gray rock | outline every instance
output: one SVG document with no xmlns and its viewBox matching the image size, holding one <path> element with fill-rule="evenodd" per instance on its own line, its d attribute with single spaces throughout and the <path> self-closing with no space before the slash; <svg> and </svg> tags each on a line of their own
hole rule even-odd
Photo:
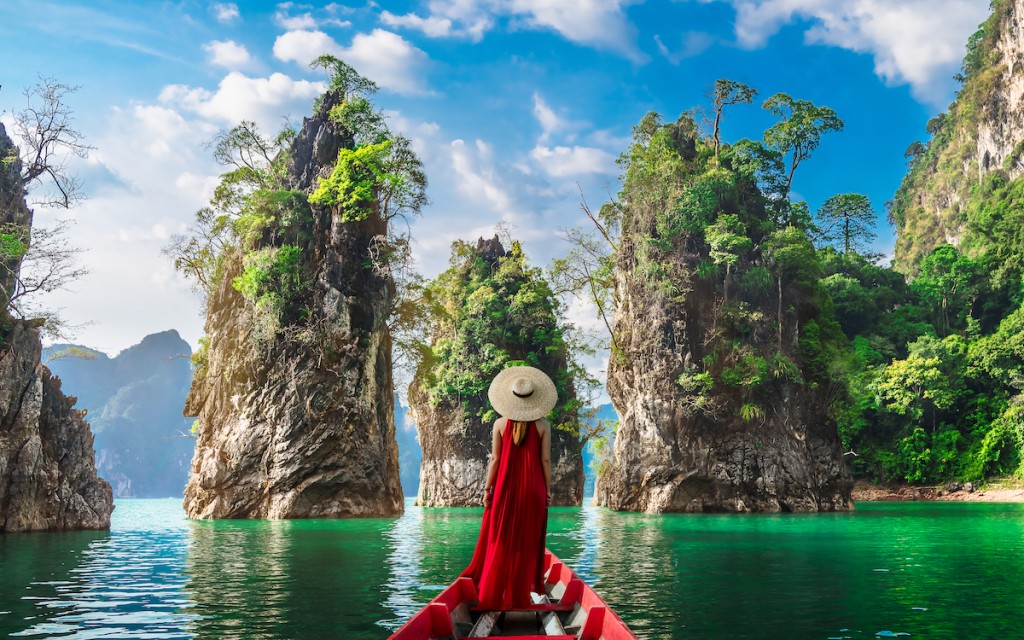
<svg viewBox="0 0 1024 640">
<path fill-rule="evenodd" d="M 0 346 L 0 531 L 16 531 L 108 529 L 113 508 L 111 486 L 97 476 L 93 447 L 93 437 L 82 411 L 74 409 L 75 398 L 63 395 L 60 380 L 52 376 L 46 367 L 40 364 L 41 346 L 38 330 L 26 321 L 11 320 Z"/>
<path fill-rule="evenodd" d="M 733 284 L 732 306 L 725 309 L 723 275 L 699 277 L 699 265 L 710 261 L 705 244 L 681 232 L 669 237 L 670 249 L 651 249 L 650 239 L 659 237 L 655 205 L 624 197 L 621 239 L 616 254 L 614 347 L 608 370 L 607 390 L 620 418 L 612 459 L 595 488 L 596 501 L 613 509 L 649 512 L 810 512 L 851 510 L 852 480 L 843 460 L 838 429 L 830 415 L 828 381 L 804 381 L 800 331 L 826 320 L 815 306 L 797 310 L 794 301 L 814 298 L 813 286 L 773 278 L 770 293 L 741 298 L 740 288 Z M 698 375 L 724 371 L 726 358 L 738 368 L 738 344 L 745 358 L 760 358 L 765 364 L 777 355 L 785 356 L 790 372 L 768 373 L 753 393 L 717 380 L 709 387 Z M 693 160 L 692 132 L 682 123 L 670 126 L 683 162 Z M 651 275 L 642 260 L 656 260 L 660 275 Z M 653 286 L 650 278 L 663 277 L 667 284 Z M 737 272 L 755 265 L 741 262 L 733 267 Z M 750 412 L 742 418 L 744 404 Z"/>
<path fill-rule="evenodd" d="M 324 518 L 358 516 L 397 516 L 403 511 L 393 410 L 392 343 L 386 320 L 396 290 L 390 278 L 365 267 L 372 238 L 386 233 L 387 223 L 374 214 L 362 222 L 343 222 L 338 211 L 314 211 L 311 237 L 302 250 L 316 270 L 310 305 L 313 331 L 297 338 L 280 335 L 264 348 L 254 348 L 251 336 L 256 329 L 250 305 L 230 284 L 243 268 L 238 253 L 228 256 L 221 285 L 209 298 L 206 329 L 210 341 L 206 374 L 194 379 L 184 413 L 199 417 L 198 438 L 183 506 L 191 518 Z M 315 117 L 306 119 L 291 148 L 293 188 L 309 192 L 316 186 L 318 177 L 328 175 L 342 145 L 352 143 L 327 117 L 327 110 L 339 101 L 339 95 L 327 95 Z"/>
</svg>

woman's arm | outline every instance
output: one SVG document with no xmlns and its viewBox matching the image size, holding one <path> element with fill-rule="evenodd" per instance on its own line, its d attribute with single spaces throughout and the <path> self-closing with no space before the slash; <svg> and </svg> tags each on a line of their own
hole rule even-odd
<svg viewBox="0 0 1024 640">
<path fill-rule="evenodd" d="M 550 451 L 551 425 L 544 419 L 545 428 L 541 438 L 541 458 L 547 496 L 547 504 L 550 505 L 553 497 L 551 486 Z"/>
<path fill-rule="evenodd" d="M 500 459 L 502 442 L 500 425 L 503 419 L 499 418 L 493 425 L 492 434 L 492 452 L 490 458 L 485 485 L 483 504 L 486 509 L 489 506 L 492 496 L 496 480 L 498 465 Z"/>
</svg>

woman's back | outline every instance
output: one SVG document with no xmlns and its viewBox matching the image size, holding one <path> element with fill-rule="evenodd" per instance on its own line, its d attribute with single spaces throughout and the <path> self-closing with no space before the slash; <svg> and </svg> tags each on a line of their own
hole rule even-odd
<svg viewBox="0 0 1024 640">
<path fill-rule="evenodd" d="M 546 422 L 538 427 L 536 421 L 524 424 L 525 431 L 520 442 L 515 444 L 516 423 L 503 419 L 495 424 L 496 438 L 500 443 L 497 475 L 491 504 L 485 510 L 479 539 L 472 561 L 463 574 L 471 576 L 477 585 L 481 606 L 497 609 L 515 608 L 530 605 L 530 591 L 543 593 L 543 562 L 547 517 L 547 490 L 543 468 L 542 435 L 549 428 Z"/>
</svg>

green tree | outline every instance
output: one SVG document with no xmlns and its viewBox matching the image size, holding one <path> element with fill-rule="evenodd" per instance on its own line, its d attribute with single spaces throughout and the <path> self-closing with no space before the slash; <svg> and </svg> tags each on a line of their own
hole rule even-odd
<svg viewBox="0 0 1024 640">
<path fill-rule="evenodd" d="M 784 93 L 777 93 L 764 102 L 763 107 L 782 119 L 764 133 L 765 143 L 783 155 L 790 157 L 788 174 L 786 178 L 784 195 L 788 196 L 796 169 L 803 161 L 807 160 L 818 147 L 824 134 L 831 131 L 841 131 L 845 124 L 830 107 L 819 107 L 808 101 L 795 99 Z"/>
<path fill-rule="evenodd" d="M 291 231 L 292 241 L 296 240 L 308 217 L 304 194 L 291 191 L 285 185 L 289 157 L 287 150 L 296 132 L 286 129 L 273 138 L 265 136 L 253 121 L 244 121 L 233 128 L 219 132 L 210 143 L 214 159 L 225 169 L 208 205 L 197 212 L 192 226 L 186 234 L 174 235 L 162 252 L 172 260 L 175 268 L 191 281 L 205 299 L 218 285 L 224 257 L 231 247 L 238 246 L 250 250 L 261 241 L 266 230 L 275 229 L 281 221 Z"/>
<path fill-rule="evenodd" d="M 787 283 L 796 283 L 795 291 L 808 290 L 820 275 L 820 265 L 812 245 L 803 231 L 793 226 L 788 226 L 775 232 L 769 239 L 767 245 L 767 253 L 775 273 L 776 288 L 777 346 L 780 353 L 783 349 L 784 317 L 784 292 Z"/>
<path fill-rule="evenodd" d="M 838 242 L 846 254 L 863 249 L 866 244 L 875 238 L 874 230 L 876 214 L 867 196 L 852 193 L 835 195 L 826 200 L 818 212 L 819 235 L 823 241 L 831 243 Z"/>
<path fill-rule="evenodd" d="M 953 331 L 964 326 L 979 293 L 979 271 L 978 264 L 970 258 L 961 254 L 956 247 L 946 244 L 936 248 L 921 262 L 920 275 L 911 283 L 911 288 L 932 311 L 936 330 L 940 336 L 948 335 Z"/>
<path fill-rule="evenodd" d="M 745 227 L 735 214 L 724 214 L 719 216 L 713 225 L 709 225 L 705 230 L 705 237 L 711 249 L 710 255 L 716 264 L 725 265 L 726 271 L 724 285 L 724 303 L 728 305 L 728 299 L 731 269 L 739 260 L 742 253 L 750 249 L 753 241 L 745 235 L 746 231 Z"/>
<path fill-rule="evenodd" d="M 743 83 L 722 78 L 717 80 L 711 90 L 714 112 L 713 137 L 715 159 L 718 160 L 721 143 L 720 134 L 720 127 L 725 107 L 741 104 L 750 104 L 757 95 L 757 90 Z"/>
<path fill-rule="evenodd" d="M 907 359 L 894 361 L 884 368 L 876 384 L 876 388 L 881 404 L 890 410 L 918 422 L 927 416 L 930 420 L 933 434 L 937 426 L 939 413 L 953 407 L 963 388 L 967 349 L 966 342 L 959 336 L 950 336 L 941 340 L 924 335 L 912 345 Z"/>
</svg>

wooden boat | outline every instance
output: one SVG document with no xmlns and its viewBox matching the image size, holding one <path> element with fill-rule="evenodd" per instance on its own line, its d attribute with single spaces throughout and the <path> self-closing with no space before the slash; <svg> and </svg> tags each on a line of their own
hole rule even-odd
<svg viewBox="0 0 1024 640">
<path fill-rule="evenodd" d="M 534 594 L 534 604 L 524 609 L 497 611 L 477 608 L 477 588 L 469 577 L 459 577 L 391 636 L 389 640 L 446 640 L 468 638 L 515 636 L 522 640 L 638 640 L 618 615 L 587 585 L 549 550 L 545 550 L 545 595 Z"/>
</svg>

